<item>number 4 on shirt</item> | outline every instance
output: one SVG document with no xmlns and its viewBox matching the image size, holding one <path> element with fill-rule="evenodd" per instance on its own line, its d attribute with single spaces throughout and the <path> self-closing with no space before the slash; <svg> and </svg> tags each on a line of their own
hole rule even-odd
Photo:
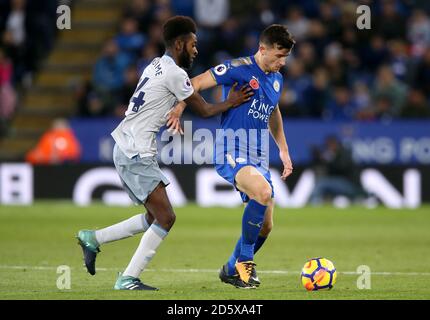
<svg viewBox="0 0 430 320">
<path fill-rule="evenodd" d="M 135 91 L 131 100 L 132 103 L 134 103 L 134 107 L 133 105 L 132 110 L 134 112 L 138 112 L 139 108 L 145 103 L 145 99 L 144 101 L 143 98 L 145 94 L 146 93 L 142 91 L 140 92 L 139 91 L 146 83 L 149 79 L 148 77 L 145 77 L 137 87 Z M 136 92 L 139 92 L 139 94 L 136 96 L 135 97 Z"/>
</svg>

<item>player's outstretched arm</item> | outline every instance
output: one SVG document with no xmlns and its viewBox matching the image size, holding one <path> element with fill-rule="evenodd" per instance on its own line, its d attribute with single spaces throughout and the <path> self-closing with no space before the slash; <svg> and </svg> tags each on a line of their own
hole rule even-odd
<svg viewBox="0 0 430 320">
<path fill-rule="evenodd" d="M 217 83 L 215 79 L 210 70 L 207 70 L 207 71 L 191 79 L 192 84 L 195 91 L 198 92 L 217 86 Z"/>
<path fill-rule="evenodd" d="M 253 90 L 247 84 L 243 86 L 238 90 L 236 90 L 237 82 L 232 87 L 227 98 L 224 102 L 213 104 L 207 103 L 202 96 L 198 93 L 194 92 L 189 98 L 185 99 L 185 103 L 191 107 L 199 116 L 206 117 L 210 117 L 223 112 L 227 111 L 229 108 L 238 106 L 245 102 L 250 100 L 250 99 L 253 94 Z"/>
<path fill-rule="evenodd" d="M 179 133 L 183 135 L 183 131 L 180 123 L 180 119 L 185 108 L 187 104 L 183 101 L 179 101 L 176 105 L 169 113 L 167 116 L 167 121 L 166 125 L 169 131 L 173 131 L 173 134 Z M 191 79 L 192 84 L 194 91 L 198 93 L 198 92 L 217 86 L 217 84 L 210 70 L 207 71 Z"/>
<path fill-rule="evenodd" d="M 293 169 L 292 162 L 290 157 L 283 126 L 282 116 L 278 106 L 273 112 L 270 118 L 269 123 L 269 129 L 279 149 L 281 161 L 283 162 L 284 169 L 281 178 L 284 180 L 291 174 Z"/>
</svg>

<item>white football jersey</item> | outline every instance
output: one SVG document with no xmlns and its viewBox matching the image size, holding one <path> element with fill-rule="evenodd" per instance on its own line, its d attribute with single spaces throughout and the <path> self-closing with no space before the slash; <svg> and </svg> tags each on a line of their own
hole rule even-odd
<svg viewBox="0 0 430 320">
<path fill-rule="evenodd" d="M 125 155 L 130 158 L 139 155 L 142 157 L 157 155 L 156 136 L 160 129 L 166 122 L 166 116 L 171 109 L 175 106 L 178 101 L 182 101 L 192 95 L 194 91 L 190 80 L 186 72 L 176 64 L 170 56 L 164 55 L 160 58 L 155 58 L 144 70 L 134 93 L 130 100 L 124 119 L 111 134 L 113 138 Z"/>
</svg>

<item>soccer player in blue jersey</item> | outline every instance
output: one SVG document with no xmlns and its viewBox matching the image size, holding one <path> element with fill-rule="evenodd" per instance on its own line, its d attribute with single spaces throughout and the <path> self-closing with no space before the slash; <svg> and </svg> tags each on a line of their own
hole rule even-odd
<svg viewBox="0 0 430 320">
<path fill-rule="evenodd" d="M 268 154 L 269 132 L 277 143 L 284 168 L 281 178 L 285 180 L 291 174 L 293 169 L 283 128 L 282 119 L 278 104 L 282 90 L 283 78 L 279 70 L 285 65 L 287 57 L 293 48 L 295 41 L 285 26 L 276 24 L 268 27 L 261 33 L 258 52 L 253 56 L 239 58 L 227 61 L 214 67 L 192 79 L 194 90 L 198 91 L 207 89 L 218 85 L 222 86 L 224 99 L 235 82 L 240 85 L 247 84 L 254 89 L 254 97 L 248 102 L 222 113 L 221 124 L 222 130 L 217 134 L 214 153 L 215 167 L 219 175 L 229 182 L 239 191 L 245 206 L 242 222 L 242 233 L 228 262 L 221 268 L 219 276 L 222 281 L 240 288 L 256 288 L 260 283 L 255 269 L 254 254 L 261 248 L 272 228 L 273 222 L 274 192 L 268 165 Z M 180 130 L 179 118 L 186 104 L 180 102 L 171 113 L 167 125 L 172 129 Z"/>
</svg>

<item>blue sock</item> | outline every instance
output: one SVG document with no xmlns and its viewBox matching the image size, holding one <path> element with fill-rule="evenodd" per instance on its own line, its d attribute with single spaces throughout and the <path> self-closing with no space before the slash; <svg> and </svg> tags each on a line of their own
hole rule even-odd
<svg viewBox="0 0 430 320">
<path fill-rule="evenodd" d="M 236 272 L 235 268 L 235 264 L 240 254 L 242 238 L 241 236 L 236 244 L 235 249 L 233 253 L 230 257 L 227 263 L 228 271 L 227 269 L 227 274 L 231 276 L 235 274 Z M 259 250 L 266 240 L 268 238 L 260 235 L 259 235 L 256 242 L 254 246 L 254 255 Z"/>
<path fill-rule="evenodd" d="M 259 235 L 255 244 L 254 249 L 254 254 L 257 253 L 257 252 L 261 247 L 264 243 L 266 241 L 267 237 L 266 237 Z"/>
<path fill-rule="evenodd" d="M 248 261 L 253 260 L 254 252 L 254 247 L 256 242 L 264 220 L 264 216 L 267 206 L 261 204 L 254 200 L 250 200 L 244 211 L 242 222 L 242 237 L 240 254 L 237 261 Z"/>
<path fill-rule="evenodd" d="M 230 257 L 227 263 L 228 271 L 227 269 L 227 274 L 231 276 L 235 274 L 236 274 L 235 265 L 238 258 L 239 257 L 242 243 L 242 238 L 241 236 L 236 244 L 233 254 Z"/>
</svg>

